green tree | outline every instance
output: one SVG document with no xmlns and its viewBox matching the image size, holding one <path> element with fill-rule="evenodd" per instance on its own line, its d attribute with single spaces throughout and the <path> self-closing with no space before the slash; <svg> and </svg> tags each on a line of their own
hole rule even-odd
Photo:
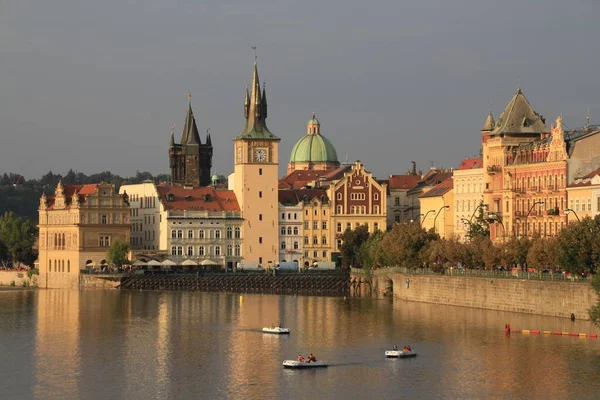
<svg viewBox="0 0 600 400">
<path fill-rule="evenodd" d="M 554 250 L 556 246 L 556 240 L 552 238 L 548 239 L 538 236 L 533 238 L 532 242 L 527 255 L 527 266 L 533 268 L 538 271 L 541 271 L 547 269 L 555 269 L 556 263 Z"/>
<path fill-rule="evenodd" d="M 413 223 L 396 223 L 391 230 L 384 237 L 382 241 L 382 249 L 385 256 L 388 261 L 389 265 L 394 266 L 413 268 L 419 267 L 428 262 L 428 258 L 427 247 L 430 242 L 439 239 L 438 235 L 432 232 L 426 232 L 419 224 Z"/>
<path fill-rule="evenodd" d="M 125 264 L 129 262 L 127 257 L 130 250 L 129 244 L 124 241 L 116 240 L 112 242 L 112 243 L 108 251 L 107 256 L 108 261 L 114 265 L 119 268 Z"/>
<path fill-rule="evenodd" d="M 504 244 L 500 253 L 500 261 L 502 266 L 508 270 L 517 267 L 524 267 L 527 262 L 527 255 L 532 244 L 532 240 L 527 237 L 518 238 L 513 236 L 509 241 Z"/>
<path fill-rule="evenodd" d="M 4 250 L 0 250 L 0 256 L 3 252 L 3 262 L 6 266 L 21 263 L 32 267 L 37 256 L 37 251 L 33 248 L 37 237 L 37 229 L 29 219 L 23 219 L 17 216 L 12 212 L 7 212 L 0 217 L 0 238 L 1 246 Z"/>
<path fill-rule="evenodd" d="M 362 225 L 353 230 L 349 228 L 344 232 L 342 239 L 343 241 L 340 249 L 342 257 L 342 264 L 346 267 L 354 266 L 355 267 L 361 267 L 360 250 L 361 246 L 366 242 L 369 237 L 368 226 Z"/>
<path fill-rule="evenodd" d="M 384 232 L 379 230 L 374 233 L 368 237 L 368 238 L 361 246 L 359 250 L 359 258 L 360 264 L 364 267 L 389 265 L 385 256 L 382 250 L 382 241 L 385 234 Z"/>
<path fill-rule="evenodd" d="M 588 269 L 594 272 L 600 263 L 600 216 L 593 219 L 587 217 L 576 223 L 571 223 L 564 229 L 560 233 L 557 240 L 556 253 L 556 258 L 561 267 L 566 270 L 575 274 L 579 274 Z"/>
<path fill-rule="evenodd" d="M 481 203 L 478 208 L 476 216 L 474 221 L 470 221 L 468 230 L 467 237 L 471 239 L 478 237 L 489 237 L 490 235 L 489 223 L 485 220 L 484 215 L 484 210 L 483 203 Z"/>
</svg>

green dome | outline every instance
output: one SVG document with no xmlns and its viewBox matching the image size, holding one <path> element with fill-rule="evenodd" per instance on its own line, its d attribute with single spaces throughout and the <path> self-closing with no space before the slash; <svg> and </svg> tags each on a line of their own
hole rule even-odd
<svg viewBox="0 0 600 400">
<path fill-rule="evenodd" d="M 309 120 L 308 125 L 320 125 L 320 123 L 313 114 L 313 116 L 311 120 Z"/>
<path fill-rule="evenodd" d="M 290 158 L 290 163 L 299 162 L 338 162 L 336 150 L 329 140 L 319 134 L 310 134 L 305 136 L 296 143 L 292 150 Z"/>
</svg>

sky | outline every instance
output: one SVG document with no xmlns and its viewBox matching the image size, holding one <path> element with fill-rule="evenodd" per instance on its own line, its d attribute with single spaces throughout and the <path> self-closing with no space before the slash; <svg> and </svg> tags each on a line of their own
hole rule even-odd
<svg viewBox="0 0 600 400">
<path fill-rule="evenodd" d="M 480 154 L 480 132 L 490 107 L 496 119 L 520 86 L 536 111 L 545 116 L 548 127 L 561 113 L 568 128 L 583 126 L 588 108 L 593 122 L 600 122 L 600 81 L 597 68 L 600 64 L 600 2 L 593 0 L 369 0 L 225 0 L 213 1 L 191 0 L 0 0 L 0 173 L 11 172 L 37 179 L 50 170 L 64 175 L 70 168 L 88 174 L 106 171 L 129 177 L 137 172 L 168 173 L 168 148 L 171 125 L 176 124 L 176 139 L 182 135 L 189 93 L 200 133 L 210 129 L 214 148 L 213 168 L 218 174 L 227 175 L 233 170 L 233 139 L 244 127 L 243 105 L 245 85 L 251 81 L 254 52 L 251 46 L 257 46 L 259 77 L 266 83 L 269 107 L 267 125 L 280 139 L 280 171 L 283 176 L 292 146 L 303 137 L 313 110 L 321 122 L 321 133 L 333 142 L 341 162 L 359 160 L 378 178 L 405 173 L 415 160 L 419 169 L 458 167 L 462 159 Z"/>
</svg>

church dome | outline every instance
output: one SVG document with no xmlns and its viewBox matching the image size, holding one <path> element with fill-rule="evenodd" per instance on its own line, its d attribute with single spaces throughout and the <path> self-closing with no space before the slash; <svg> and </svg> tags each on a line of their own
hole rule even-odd
<svg viewBox="0 0 600 400">
<path fill-rule="evenodd" d="M 320 134 L 320 124 L 313 112 L 313 117 L 309 122 L 307 128 L 307 134 L 296 143 L 292 150 L 290 158 L 290 163 L 300 163 L 307 162 L 312 163 L 325 162 L 338 163 L 338 159 L 336 151 L 331 142 Z"/>
</svg>

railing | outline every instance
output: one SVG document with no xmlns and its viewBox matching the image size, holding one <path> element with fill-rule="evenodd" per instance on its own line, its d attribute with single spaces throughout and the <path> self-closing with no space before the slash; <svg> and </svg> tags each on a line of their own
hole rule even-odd
<svg viewBox="0 0 600 400">
<path fill-rule="evenodd" d="M 368 270 L 357 268 L 352 268 L 350 273 L 358 275 L 366 275 L 371 274 L 374 276 L 379 276 L 398 273 L 403 274 L 415 275 L 450 276 L 480 278 L 510 279 L 523 280 L 550 281 L 560 282 L 591 283 L 591 276 L 584 277 L 562 273 L 540 272 L 512 271 L 471 269 L 461 268 L 453 268 L 447 269 L 443 272 L 435 272 L 428 268 L 383 267 L 383 268 Z"/>
</svg>

